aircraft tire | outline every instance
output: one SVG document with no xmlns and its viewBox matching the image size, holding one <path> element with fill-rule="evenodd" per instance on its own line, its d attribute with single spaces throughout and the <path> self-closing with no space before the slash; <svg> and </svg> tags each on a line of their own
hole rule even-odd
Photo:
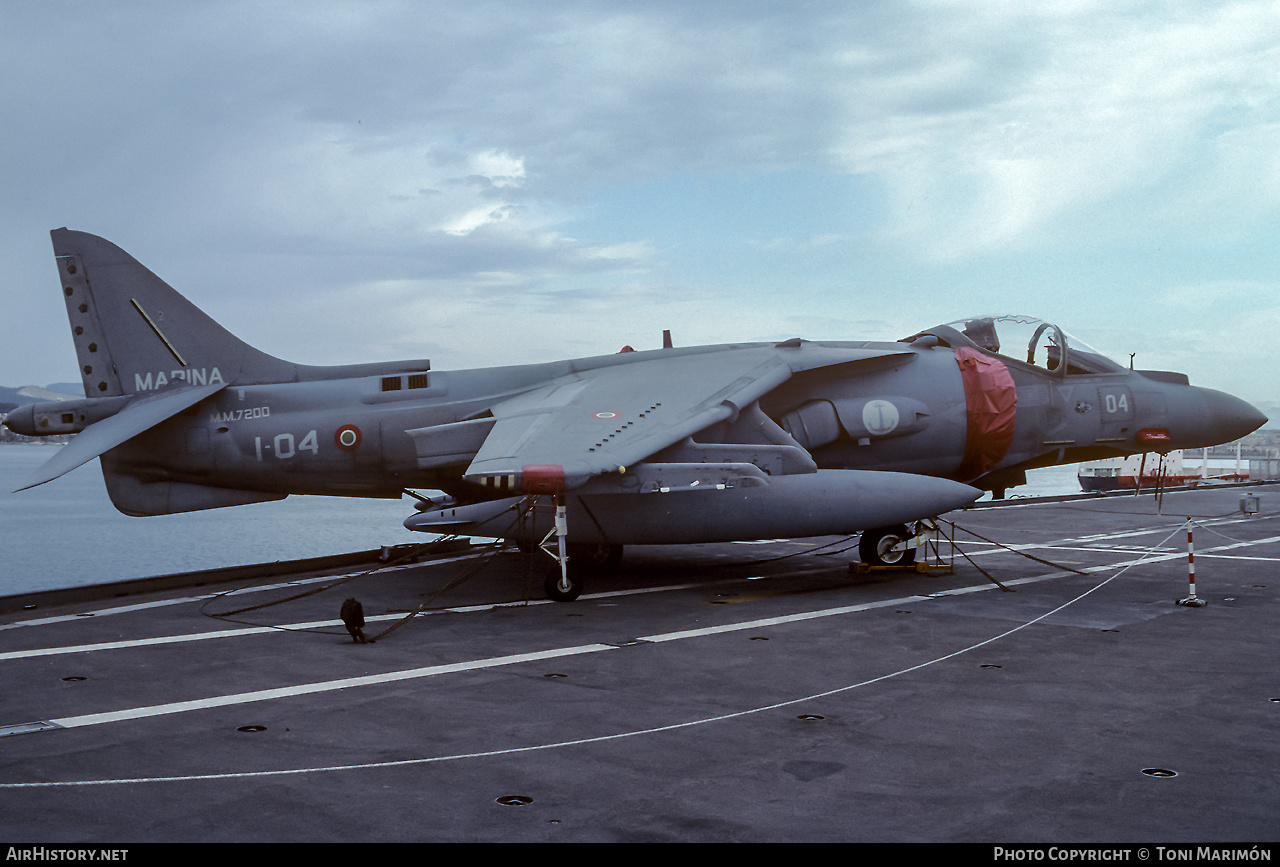
<svg viewBox="0 0 1280 867">
<path fill-rule="evenodd" d="M 600 543 L 576 543 L 567 545 L 566 550 L 571 563 L 577 563 L 581 568 L 594 572 L 610 571 L 616 568 L 621 561 L 623 554 L 623 545 Z"/>
<path fill-rule="evenodd" d="M 569 602 L 575 600 L 583 592 L 584 582 L 580 573 L 571 566 L 567 572 L 569 587 L 567 591 L 562 589 L 560 585 L 561 573 L 560 563 L 553 563 L 546 576 L 544 587 L 548 599 L 559 602 Z"/>
<path fill-rule="evenodd" d="M 890 550 L 897 544 L 910 538 L 910 531 L 902 525 L 867 530 L 862 533 L 859 543 L 859 553 L 863 562 L 873 566 L 908 566 L 915 563 L 917 550 L 910 547 L 897 552 Z"/>
</svg>

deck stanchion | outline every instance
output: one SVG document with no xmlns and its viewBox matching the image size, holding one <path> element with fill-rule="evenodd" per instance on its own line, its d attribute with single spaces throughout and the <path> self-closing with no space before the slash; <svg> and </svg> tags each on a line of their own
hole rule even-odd
<svg viewBox="0 0 1280 867">
<path fill-rule="evenodd" d="M 1186 522 L 1189 583 L 1189 595 L 1183 599 L 1177 600 L 1176 604 L 1188 607 L 1202 607 L 1206 604 L 1205 600 L 1198 598 L 1196 592 L 1193 535 L 1193 521 L 1188 517 Z"/>
</svg>

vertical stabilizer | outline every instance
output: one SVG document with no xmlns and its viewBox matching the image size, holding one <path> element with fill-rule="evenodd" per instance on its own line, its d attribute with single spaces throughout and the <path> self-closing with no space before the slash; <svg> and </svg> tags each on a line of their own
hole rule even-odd
<svg viewBox="0 0 1280 867">
<path fill-rule="evenodd" d="M 51 233 L 86 396 L 97 397 L 150 393 L 175 385 L 201 385 L 291 381 L 297 377 L 297 366 L 254 349 L 231 334 L 119 247 L 94 235 L 62 228 Z"/>
</svg>

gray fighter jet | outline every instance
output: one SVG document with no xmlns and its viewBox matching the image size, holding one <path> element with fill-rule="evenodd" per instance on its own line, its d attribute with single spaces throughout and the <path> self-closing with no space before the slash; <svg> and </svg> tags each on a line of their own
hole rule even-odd
<svg viewBox="0 0 1280 867">
<path fill-rule="evenodd" d="M 898 342 L 780 342 L 659 349 L 548 363 L 472 370 L 432 371 L 427 360 L 340 366 L 301 366 L 267 355 L 240 341 L 122 250 L 98 236 L 59 228 L 51 233 L 86 394 L 83 400 L 25 405 L 10 413 L 6 426 L 24 435 L 79 434 L 18 490 L 40 485 L 98 456 L 113 504 L 127 515 L 144 516 L 239 505 L 305 494 L 417 499 L 417 511 L 404 522 L 412 530 L 503 538 L 554 554 L 546 589 L 553 598 L 572 599 L 582 590 L 580 568 L 616 563 L 623 545 L 710 542 L 862 532 L 860 552 L 869 563 L 911 559 L 908 526 L 1024 482 L 1026 469 L 1135 453 L 1205 446 L 1238 439 L 1267 420 L 1254 407 L 1225 393 L 1191 386 L 1184 374 L 1127 370 L 1049 323 L 1023 316 L 982 316 L 931 328 Z M 418 488 L 443 492 L 435 501 L 412 493 Z"/>
</svg>

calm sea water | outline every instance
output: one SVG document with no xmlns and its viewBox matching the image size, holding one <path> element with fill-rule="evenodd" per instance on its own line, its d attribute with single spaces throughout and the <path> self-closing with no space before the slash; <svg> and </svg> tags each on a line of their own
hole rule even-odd
<svg viewBox="0 0 1280 867">
<path fill-rule="evenodd" d="M 109 499 L 97 460 L 40 487 L 14 494 L 10 492 L 61 448 L 50 444 L 0 444 L 0 595 L 129 579 L 184 571 L 294 559 L 426 541 L 429 537 L 403 529 L 402 522 L 413 510 L 411 501 L 375 500 L 322 497 L 290 497 L 281 501 L 190 513 L 134 519 L 118 513 Z"/>
<path fill-rule="evenodd" d="M 426 536 L 403 529 L 402 522 L 412 511 L 412 502 L 321 497 L 290 497 L 281 501 L 199 512 L 134 519 L 118 513 L 110 501 L 96 460 L 48 484 L 16 494 L 10 492 L 56 452 L 57 445 L 0 444 L 0 595 L 99 583 L 185 571 L 286 560 L 426 541 Z M 1079 492 L 1075 465 L 1034 471 L 1027 486 L 1010 493 L 1039 496 Z"/>
</svg>

